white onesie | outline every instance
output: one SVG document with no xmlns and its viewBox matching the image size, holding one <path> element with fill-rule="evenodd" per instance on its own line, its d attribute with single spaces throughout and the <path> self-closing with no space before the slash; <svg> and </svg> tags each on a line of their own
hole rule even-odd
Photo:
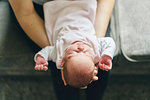
<svg viewBox="0 0 150 100">
<path fill-rule="evenodd" d="M 113 58 L 113 57 L 115 50 L 115 44 L 112 38 L 101 38 L 97 39 L 96 34 L 95 36 L 94 24 L 96 13 L 97 4 L 97 0 L 54 0 L 56 1 L 51 1 L 44 4 L 44 5 L 45 25 L 48 38 L 51 45 L 44 48 L 36 54 L 34 59 L 35 59 L 36 62 L 36 56 L 39 54 L 45 58 L 45 60 L 50 60 L 57 63 L 56 64 L 56 65 L 58 69 L 62 69 L 60 65 L 61 65 L 61 62 L 64 56 L 64 52 L 73 42 L 77 41 L 81 41 L 89 45 L 91 48 L 93 52 L 93 56 L 100 59 L 102 55 L 106 54 Z"/>
</svg>

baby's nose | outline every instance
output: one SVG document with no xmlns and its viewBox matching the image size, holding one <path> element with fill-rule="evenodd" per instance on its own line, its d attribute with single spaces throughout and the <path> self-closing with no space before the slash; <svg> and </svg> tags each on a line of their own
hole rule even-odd
<svg viewBox="0 0 150 100">
<path fill-rule="evenodd" d="M 82 51 L 84 50 L 84 47 L 81 45 L 79 45 L 78 48 L 81 52 Z"/>
</svg>

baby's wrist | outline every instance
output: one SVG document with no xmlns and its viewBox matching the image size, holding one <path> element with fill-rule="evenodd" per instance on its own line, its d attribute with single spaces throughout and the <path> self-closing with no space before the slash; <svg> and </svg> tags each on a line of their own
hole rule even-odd
<svg viewBox="0 0 150 100">
<path fill-rule="evenodd" d="M 38 53 L 37 58 L 44 58 L 39 54 Z"/>
<path fill-rule="evenodd" d="M 36 61 L 42 59 L 44 59 L 44 57 L 39 54 L 38 54 L 36 58 Z"/>
<path fill-rule="evenodd" d="M 108 55 L 105 54 L 101 57 L 107 59 L 112 60 L 112 58 Z"/>
</svg>

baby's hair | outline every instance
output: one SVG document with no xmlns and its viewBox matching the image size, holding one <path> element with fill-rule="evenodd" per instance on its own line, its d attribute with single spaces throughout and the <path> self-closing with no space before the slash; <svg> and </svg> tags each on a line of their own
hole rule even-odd
<svg viewBox="0 0 150 100">
<path fill-rule="evenodd" d="M 67 84 L 73 87 L 78 88 L 86 86 L 91 83 L 92 79 L 93 79 L 93 75 L 94 69 L 90 68 L 89 68 L 88 72 L 86 69 L 85 71 L 81 70 L 79 69 L 81 68 L 76 68 L 76 70 L 72 70 L 71 72 L 68 71 L 68 67 L 66 67 L 70 65 L 67 65 L 67 59 L 64 64 L 63 71 L 64 74 L 64 78 Z M 78 67 L 80 67 L 79 65 Z"/>
</svg>

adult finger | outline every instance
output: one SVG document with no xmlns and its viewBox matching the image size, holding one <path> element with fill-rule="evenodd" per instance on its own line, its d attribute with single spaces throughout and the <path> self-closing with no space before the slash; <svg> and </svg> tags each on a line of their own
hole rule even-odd
<svg viewBox="0 0 150 100">
<path fill-rule="evenodd" d="M 88 87 L 86 86 L 82 87 L 79 88 L 81 89 L 86 89 Z"/>
<path fill-rule="evenodd" d="M 94 70 L 94 75 L 95 77 L 98 73 L 98 71 L 96 70 Z"/>
<path fill-rule="evenodd" d="M 97 76 L 93 76 L 93 81 L 99 80 L 98 79 L 98 77 Z"/>
</svg>

